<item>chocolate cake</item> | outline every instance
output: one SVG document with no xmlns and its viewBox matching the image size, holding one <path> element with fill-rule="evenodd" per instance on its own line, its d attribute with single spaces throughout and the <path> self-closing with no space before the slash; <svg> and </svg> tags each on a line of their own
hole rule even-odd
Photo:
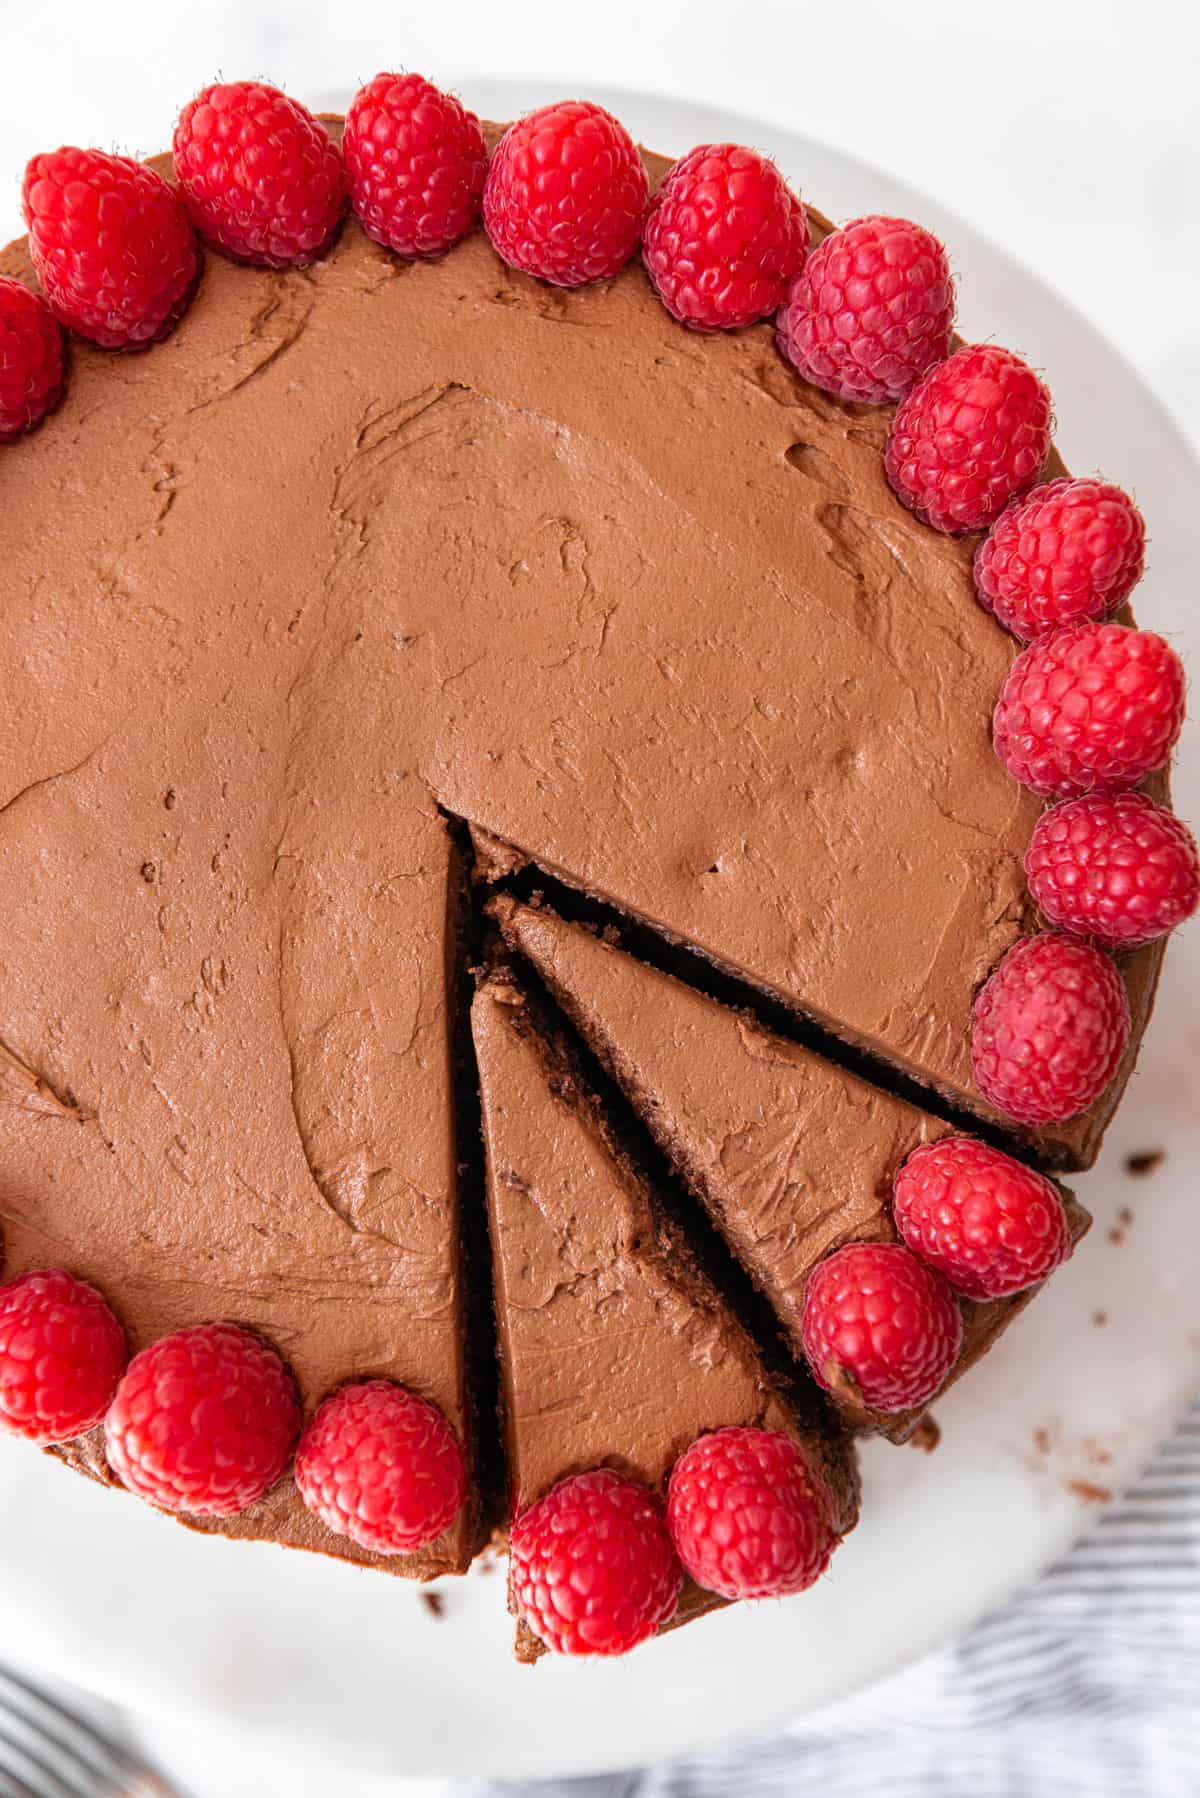
<svg viewBox="0 0 1200 1798">
<path fill-rule="evenodd" d="M 434 1402 L 464 1449 L 470 1497 L 446 1534 L 414 1554 L 374 1554 L 319 1522 L 288 1477 L 237 1516 L 183 1519 L 220 1533 L 314 1549 L 417 1578 L 464 1570 L 488 1535 L 572 1471 L 615 1466 L 661 1493 L 675 1457 L 702 1432 L 751 1423 L 799 1440 L 835 1496 L 839 1536 L 858 1503 L 849 1427 L 909 1437 L 922 1413 L 873 1414 L 846 1391 L 828 1402 L 696 1255 L 710 1216 L 794 1351 L 807 1273 L 844 1239 L 892 1241 L 887 1183 L 909 1149 L 966 1125 L 1046 1168 L 1088 1167 L 1128 1076 L 1152 1003 L 1161 943 L 1122 958 L 1133 1028 L 1119 1076 L 1081 1117 L 1033 1128 L 998 1114 L 972 1078 L 969 1018 L 978 988 L 1037 920 L 1020 865 L 1041 807 L 996 761 L 987 726 L 1015 644 L 974 597 L 974 538 L 933 531 L 895 498 L 883 468 L 892 407 L 849 404 L 809 386 L 779 357 L 769 323 L 701 335 L 672 318 L 637 261 L 588 286 L 554 287 L 507 266 L 478 229 L 438 260 L 400 260 L 348 217 L 316 259 L 297 267 L 246 266 L 208 250 L 195 291 L 165 340 L 134 356 L 72 340 L 65 398 L 44 427 L 0 448 L 0 916 L 0 1200 L 4 1278 L 62 1265 L 108 1298 L 134 1352 L 183 1327 L 230 1318 L 269 1340 L 294 1374 L 305 1415 L 345 1381 L 384 1378 Z M 646 930 L 698 972 L 691 984 L 528 903 L 532 881 L 602 906 L 609 921 Z M 615 1081 L 672 1168 L 638 1166 L 577 1067 L 568 1024 Z M 468 994 L 491 887 L 509 888 L 492 909 L 517 960 Z M 959 1375 L 1029 1298 L 968 1304 Z M 100 1430 L 52 1449 L 72 1467 L 114 1485 Z M 493 1267 L 505 1441 L 499 1445 L 489 1385 L 488 1263 Z M 0 275 L 38 287 L 24 239 L 0 253 Z M 532 968 L 567 1020 L 521 991 Z M 681 1621 L 719 1601 L 687 1586 Z M 670 165 L 645 152 L 652 187 Z"/>
<path fill-rule="evenodd" d="M 660 1199 L 615 1144 L 563 1045 L 533 1023 L 525 999 L 506 973 L 486 979 L 473 1002 L 472 1028 L 480 1081 L 511 1509 L 518 1514 L 568 1475 L 610 1465 L 660 1491 L 682 1451 L 705 1432 L 737 1424 L 782 1431 L 800 1440 L 833 1496 L 837 1534 L 850 1530 L 857 1516 L 857 1478 L 849 1449 L 815 1411 L 803 1422 L 734 1314 L 702 1272 Z M 719 1601 L 691 1585 L 682 1597 L 676 1619 L 683 1623 Z M 535 1638 L 519 1629 L 518 1652 L 525 1658 L 540 1651 Z"/>
</svg>

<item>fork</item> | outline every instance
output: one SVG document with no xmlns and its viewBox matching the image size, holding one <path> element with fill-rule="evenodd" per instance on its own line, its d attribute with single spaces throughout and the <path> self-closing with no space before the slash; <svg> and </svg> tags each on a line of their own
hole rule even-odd
<svg viewBox="0 0 1200 1798">
<path fill-rule="evenodd" d="M 109 1734 L 0 1663 L 0 1798 L 181 1798 L 158 1774 Z"/>
</svg>

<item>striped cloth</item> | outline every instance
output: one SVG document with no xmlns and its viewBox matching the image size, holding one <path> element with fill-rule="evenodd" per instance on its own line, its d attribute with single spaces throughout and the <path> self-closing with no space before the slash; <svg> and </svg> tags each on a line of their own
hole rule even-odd
<svg viewBox="0 0 1200 1798">
<path fill-rule="evenodd" d="M 1200 1404 L 1198 1400 L 1142 1478 L 1061 1563 L 960 1642 L 883 1684 L 771 1739 L 697 1759 L 617 1775 L 514 1785 L 478 1782 L 462 1788 L 462 1798 L 711 1798 L 860 1798 L 877 1791 L 889 1798 L 1196 1798 L 1200 1791 Z"/>
</svg>

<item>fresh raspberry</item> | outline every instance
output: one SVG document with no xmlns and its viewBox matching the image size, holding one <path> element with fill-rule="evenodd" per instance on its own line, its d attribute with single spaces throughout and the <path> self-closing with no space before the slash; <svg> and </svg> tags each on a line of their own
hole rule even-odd
<svg viewBox="0 0 1200 1798">
<path fill-rule="evenodd" d="M 977 1088 L 990 1103 L 1019 1123 L 1034 1126 L 1065 1121 L 1085 1110 L 1111 1084 L 1131 1033 L 1126 989 L 1112 961 L 1093 947 L 1051 931 L 1018 942 L 1009 951 L 975 998 L 972 1028 L 972 1065 Z"/>
<path fill-rule="evenodd" d="M 487 164 L 487 150 L 477 117 L 453 98 L 416 74 L 381 73 L 359 91 L 347 112 L 342 146 L 352 207 L 369 236 L 405 258 L 439 256 L 468 233 L 479 219 Z"/>
<path fill-rule="evenodd" d="M 975 561 L 975 584 L 980 603 L 1017 637 L 1028 641 L 1057 626 L 1100 620 L 1119 609 L 1144 573 L 1145 533 L 1144 517 L 1124 490 L 1102 480 L 1062 478 L 1040 485 L 1007 507 L 977 550 Z"/>
<path fill-rule="evenodd" d="M 988 526 L 1014 497 L 1037 481 L 1051 444 L 1052 410 L 1049 392 L 1033 370 L 1013 352 L 993 345 L 964 346 L 924 376 L 901 403 L 893 419 L 885 454 L 885 471 L 900 501 L 933 528 L 950 534 Z"/>
<path fill-rule="evenodd" d="M 961 1295 L 980 1300 L 1006 1297 L 1047 1278 L 1071 1253 L 1072 1240 L 1060 1196 L 1051 1181 L 995 1149 L 967 1137 L 950 1137 L 916 1148 L 901 1168 L 894 1184 L 893 1214 L 898 1231 L 909 1248 L 927 1264 L 941 1272 Z"/>
<path fill-rule="evenodd" d="M 347 1536 L 361 1546 L 383 1555 L 408 1553 L 426 1546 L 450 1526 L 463 1504 L 466 1480 L 464 1456 L 450 1425 L 436 1406 L 399 1385 L 376 1379 L 345 1386 L 324 1400 L 303 1432 L 296 1455 L 295 1479 L 304 1503 L 336 1534 Z"/>
<path fill-rule="evenodd" d="M 1112 949 L 1128 949 L 1164 936 L 1192 915 L 1200 904 L 1200 855 L 1191 832 L 1174 814 L 1140 794 L 1126 793 L 1114 796 L 1091 795 L 1046 810 L 1036 825 L 1024 865 L 1031 893 L 1049 923 Z"/>
<path fill-rule="evenodd" d="M 512 1595 L 523 1620 L 546 1646 L 563 1655 L 616 1655 L 625 1653 L 652 1634 L 675 1613 L 683 1573 L 661 1515 L 649 1491 L 614 1471 L 599 1470 L 566 1478 L 515 1519 L 510 1536 L 510 1576 Z"/>
<path fill-rule="evenodd" d="M 485 230 L 497 253 L 513 268 L 568 288 L 614 276 L 633 255 L 641 238 L 648 196 L 648 178 L 638 150 L 622 124 L 602 107 L 584 101 L 564 101 L 534 110 L 509 128 L 493 153 L 482 198 Z"/>
<path fill-rule="evenodd" d="M 262 1496 L 285 1470 L 299 1424 L 299 1405 L 292 1377 L 276 1352 L 248 1330 L 227 1322 L 183 1328 L 151 1344 L 132 1359 L 105 1419 L 106 1449 L 111 1467 L 128 1489 L 164 1510 L 223 1517 L 242 1510 Z"/>
<path fill-rule="evenodd" d="M 185 209 L 176 192 L 154 171 L 132 159 L 92 150 L 64 148 L 34 157 L 27 166 L 23 186 L 23 210 L 29 234 L 29 252 L 54 316 L 64 325 L 106 349 L 137 347 L 165 337 L 184 311 L 199 273 L 198 252 Z"/>
<path fill-rule="evenodd" d="M 7 442 L 34 428 L 60 399 L 63 383 L 63 350 L 61 330 L 44 300 L 16 280 L 0 276 L 0 443 Z"/>
<path fill-rule="evenodd" d="M 243 82 L 210 85 L 184 107 L 173 135 L 175 172 L 196 228 L 208 242 L 237 260 L 278 268 L 306 265 L 322 253 L 334 235 L 344 209 L 345 183 L 341 154 L 324 127 L 307 109 L 267 83 Z"/>
<path fill-rule="evenodd" d="M 899 1244 L 856 1243 L 841 1248 L 819 1263 L 809 1280 L 804 1299 L 802 1333 L 805 1354 L 818 1385 L 834 1392 L 847 1383 L 870 1408 L 889 1413 L 927 1404 L 941 1387 L 960 1353 L 963 1322 L 958 1304 L 945 1280 Z"/>
<path fill-rule="evenodd" d="M 1015 781 L 1044 796 L 1075 797 L 1091 791 L 1112 792 L 1131 787 L 1166 762 L 1183 726 L 1186 702 L 1184 671 L 1176 652 L 1157 635 L 1111 623 L 1065 627 L 1034 642 L 1016 658 L 1002 688 L 992 721 L 995 752 Z"/>
<path fill-rule="evenodd" d="M 732 1426 L 700 1437 L 676 1463 L 670 1478 L 667 1505 L 668 1528 L 684 1568 L 700 1586 L 734 1600 L 784 1596 L 808 1589 L 827 1567 L 837 1541 L 829 1514 L 828 1499 L 797 1444 L 781 1432 Z"/>
<path fill-rule="evenodd" d="M 780 351 L 806 381 L 844 400 L 873 404 L 899 400 L 925 372 L 948 357 L 955 304 L 953 282 L 946 252 L 939 240 L 921 226 L 902 219 L 873 215 L 852 222 L 829 234 L 814 250 L 790 288 L 776 325 Z"/>
<path fill-rule="evenodd" d="M 672 167 L 652 203 L 646 225 L 643 256 L 651 280 L 672 317 L 702 331 L 739 328 L 774 314 L 783 302 L 789 284 L 802 268 L 810 236 L 805 210 L 772 161 L 756 151 L 734 144 L 699 145 Z"/>
<path fill-rule="evenodd" d="M 94 1288 L 60 1269 L 24 1273 L 0 1289 L 0 1428 L 40 1443 L 59 1443 L 86 1433 L 103 1419 L 125 1366 L 128 1354 L 122 1329 L 106 1302 Z"/>
</svg>

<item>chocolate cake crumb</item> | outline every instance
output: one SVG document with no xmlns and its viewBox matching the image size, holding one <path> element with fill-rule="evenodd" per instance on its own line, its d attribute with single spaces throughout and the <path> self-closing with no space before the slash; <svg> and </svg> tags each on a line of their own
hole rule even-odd
<svg viewBox="0 0 1200 1798">
<path fill-rule="evenodd" d="M 910 1445 L 928 1454 L 935 1451 L 941 1440 L 940 1426 L 932 1416 L 926 1415 L 920 1420 L 909 1439 Z"/>
<path fill-rule="evenodd" d="M 443 1596 L 437 1592 L 422 1590 L 419 1595 L 422 1603 L 432 1617 L 439 1620 L 443 1618 L 445 1613 L 445 1601 Z"/>
<path fill-rule="evenodd" d="M 1113 1495 L 1112 1490 L 1086 1479 L 1072 1479 L 1065 1482 L 1066 1489 L 1086 1503 L 1106 1504 L 1111 1502 Z"/>
<path fill-rule="evenodd" d="M 1162 1149 L 1154 1149 L 1130 1154 L 1125 1159 L 1125 1170 L 1132 1177 L 1144 1177 L 1155 1171 L 1166 1160 L 1166 1152 Z"/>
<path fill-rule="evenodd" d="M 1124 1242 L 1126 1232 L 1134 1220 L 1134 1214 L 1129 1206 L 1121 1206 L 1117 1213 L 1117 1224 L 1107 1232 L 1109 1242 L 1118 1246 Z"/>
</svg>

